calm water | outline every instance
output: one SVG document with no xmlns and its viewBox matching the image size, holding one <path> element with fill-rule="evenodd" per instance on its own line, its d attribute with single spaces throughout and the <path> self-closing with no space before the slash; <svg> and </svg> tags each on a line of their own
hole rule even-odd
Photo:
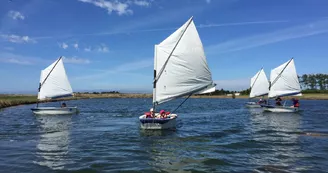
<svg viewBox="0 0 328 173">
<path fill-rule="evenodd" d="M 0 111 L 0 172 L 146 172 L 317 172 L 328 172 L 328 101 L 302 101 L 301 105 L 304 111 L 299 113 L 287 114 L 262 113 L 259 109 L 247 109 L 242 106 L 248 100 L 238 99 L 189 99 L 177 112 L 179 116 L 177 131 L 144 131 L 139 129 L 138 115 L 150 109 L 151 99 L 91 99 L 70 101 L 67 105 L 77 105 L 81 111 L 80 115 L 64 116 L 35 116 L 29 109 L 35 105 L 27 105 L 9 108 Z M 181 100 L 162 106 L 168 110 L 174 109 Z M 47 106 L 57 105 L 60 103 L 48 103 Z"/>
</svg>

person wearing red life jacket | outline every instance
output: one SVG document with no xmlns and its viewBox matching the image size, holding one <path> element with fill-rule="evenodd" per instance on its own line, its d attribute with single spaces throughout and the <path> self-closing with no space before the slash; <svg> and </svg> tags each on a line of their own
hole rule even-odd
<svg viewBox="0 0 328 173">
<path fill-rule="evenodd" d="M 167 116 L 164 110 L 161 110 L 160 113 L 160 118 L 166 118 Z"/>
<path fill-rule="evenodd" d="M 292 98 L 293 104 L 292 108 L 293 107 L 298 108 L 300 106 L 299 101 L 298 99 Z"/>
<path fill-rule="evenodd" d="M 151 107 L 150 112 L 146 112 L 145 114 L 147 119 L 148 118 L 153 118 L 154 116 L 153 107 L 152 109 Z"/>
</svg>

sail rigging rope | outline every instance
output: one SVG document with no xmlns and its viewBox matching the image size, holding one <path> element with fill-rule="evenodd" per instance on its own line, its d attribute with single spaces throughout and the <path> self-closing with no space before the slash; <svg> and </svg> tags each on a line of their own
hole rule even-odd
<svg viewBox="0 0 328 173">
<path fill-rule="evenodd" d="M 191 93 L 178 107 L 172 111 L 171 110 L 172 114 L 174 112 L 179 108 L 186 102 L 184 101 L 187 101 L 193 93 Z"/>
</svg>

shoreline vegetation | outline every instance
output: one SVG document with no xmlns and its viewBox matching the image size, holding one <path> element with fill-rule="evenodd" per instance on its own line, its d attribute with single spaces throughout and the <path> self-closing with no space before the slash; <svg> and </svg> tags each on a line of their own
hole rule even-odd
<svg viewBox="0 0 328 173">
<path fill-rule="evenodd" d="M 53 102 L 69 100 L 91 99 L 100 98 L 152 98 L 152 94 L 129 93 L 121 93 L 115 92 L 103 93 L 99 93 L 96 92 L 92 93 L 74 93 L 74 97 L 52 100 L 40 101 L 40 103 L 49 102 Z M 32 104 L 36 104 L 37 102 L 37 96 L 35 95 L 19 94 L 0 94 L 0 109 L 8 107 L 21 105 Z M 328 100 L 328 93 L 304 93 L 302 97 L 297 97 L 301 100 Z M 206 95 L 193 95 L 189 98 L 206 98 L 221 99 L 225 98 L 228 99 L 232 99 L 232 96 L 224 95 L 212 95 L 208 94 Z M 235 96 L 236 99 L 249 99 L 248 95 L 241 95 L 239 96 Z M 293 97 L 284 97 L 284 101 L 286 99 L 290 99 Z M 256 98 L 254 99 L 258 99 L 260 98 Z"/>
</svg>

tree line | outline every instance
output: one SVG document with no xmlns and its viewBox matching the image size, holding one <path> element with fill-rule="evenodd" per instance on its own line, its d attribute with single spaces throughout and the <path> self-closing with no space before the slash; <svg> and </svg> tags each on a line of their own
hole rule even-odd
<svg viewBox="0 0 328 173">
<path fill-rule="evenodd" d="M 303 91 L 310 93 L 327 93 L 328 87 L 328 74 L 325 74 L 320 73 L 316 74 L 304 74 L 301 76 L 299 76 L 299 81 L 302 87 Z"/>
<path fill-rule="evenodd" d="M 302 92 L 303 93 L 328 93 L 328 74 L 323 74 L 319 73 L 317 74 L 304 74 L 298 77 L 301 86 Z M 249 95 L 250 93 L 251 88 L 248 88 L 248 89 L 240 91 L 241 94 L 244 95 Z"/>
<path fill-rule="evenodd" d="M 106 91 L 102 92 L 75 92 L 78 94 L 119 94 L 119 92 L 117 91 Z"/>
<path fill-rule="evenodd" d="M 302 93 L 328 93 L 328 74 L 325 74 L 319 73 L 317 74 L 304 74 L 300 76 L 298 76 L 302 91 Z M 222 89 L 220 90 L 216 90 L 216 91 L 209 94 L 204 94 L 207 95 L 224 95 L 231 94 L 239 92 L 242 95 L 249 95 L 251 90 L 251 88 L 249 88 L 244 90 L 238 91 L 231 91 Z"/>
</svg>

